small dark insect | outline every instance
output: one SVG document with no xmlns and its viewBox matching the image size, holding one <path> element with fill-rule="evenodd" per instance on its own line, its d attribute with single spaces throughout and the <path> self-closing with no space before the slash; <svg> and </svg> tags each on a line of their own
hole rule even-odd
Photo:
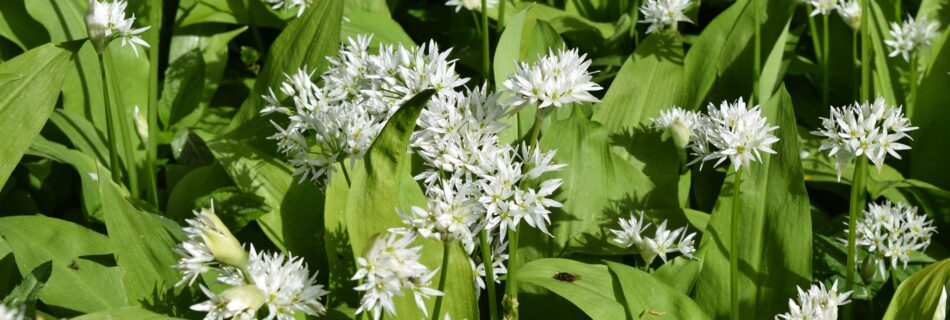
<svg viewBox="0 0 950 320">
<path fill-rule="evenodd" d="M 553 279 L 566 282 L 571 282 L 571 283 L 580 279 L 580 275 L 564 272 L 559 272 L 553 276 Z"/>
<path fill-rule="evenodd" d="M 68 267 L 73 270 L 75 271 L 79 271 L 80 267 L 79 266 L 75 260 L 74 259 Z"/>
</svg>

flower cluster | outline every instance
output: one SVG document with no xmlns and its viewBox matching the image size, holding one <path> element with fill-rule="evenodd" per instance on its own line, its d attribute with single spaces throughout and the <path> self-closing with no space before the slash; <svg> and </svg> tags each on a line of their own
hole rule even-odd
<svg viewBox="0 0 950 320">
<path fill-rule="evenodd" d="M 139 35 L 151 27 L 134 28 L 132 27 L 135 20 L 134 14 L 129 18 L 125 18 L 125 10 L 127 6 L 127 2 L 123 0 L 119 0 L 112 2 L 100 2 L 97 0 L 89 0 L 89 4 L 85 16 L 89 38 L 93 44 L 98 53 L 102 54 L 110 41 L 116 38 L 120 38 L 123 48 L 129 43 L 134 53 L 138 56 L 138 52 L 136 46 L 149 47 L 148 43 L 141 39 Z"/>
<path fill-rule="evenodd" d="M 579 102 L 596 102 L 600 101 L 589 92 L 603 89 L 599 85 L 592 81 L 592 74 L 588 71 L 591 61 L 586 59 L 586 54 L 580 55 L 576 49 L 567 50 L 561 49 L 556 54 L 552 51 L 534 64 L 520 63 L 516 68 L 516 72 L 508 77 L 503 83 L 504 90 L 508 91 L 513 96 L 507 102 L 515 106 L 521 107 L 527 104 L 540 103 L 537 108 L 542 109 L 552 106 L 559 107 L 564 104 Z"/>
<path fill-rule="evenodd" d="M 421 246 L 410 247 L 416 236 L 410 233 L 397 230 L 392 230 L 386 235 L 375 238 L 364 256 L 357 258 L 357 262 L 360 268 L 351 279 L 363 281 L 355 290 L 364 291 L 357 314 L 364 312 L 372 312 L 374 319 L 379 319 L 384 309 L 390 317 L 396 314 L 393 298 L 404 295 L 404 290 L 411 291 L 420 310 L 427 314 L 427 310 L 423 299 L 432 296 L 441 296 L 443 292 L 429 287 L 429 283 L 438 270 L 430 272 L 429 268 L 419 262 Z"/>
<path fill-rule="evenodd" d="M 801 287 L 798 287 L 798 303 L 794 300 L 789 300 L 789 312 L 775 316 L 775 319 L 794 320 L 833 320 L 837 319 L 838 313 L 838 306 L 844 305 L 850 303 L 849 298 L 851 291 L 840 293 L 837 290 L 837 281 L 835 281 L 830 289 L 826 289 L 824 283 L 819 283 L 819 285 L 812 285 L 808 291 L 803 291 Z"/>
<path fill-rule="evenodd" d="M 838 13 L 848 26 L 850 26 L 855 31 L 860 29 L 861 23 L 861 8 L 860 3 L 856 0 L 840 0 L 835 6 Z"/>
<path fill-rule="evenodd" d="M 670 28 L 675 29 L 678 22 L 685 22 L 694 23 L 683 13 L 690 5 L 689 0 L 648 0 L 639 10 L 643 14 L 643 18 L 639 23 L 650 23 L 647 33 L 651 33 L 655 31 Z"/>
<path fill-rule="evenodd" d="M 694 240 L 696 233 L 691 233 L 687 234 L 687 228 L 683 227 L 671 230 L 667 229 L 667 220 L 663 220 L 654 230 L 654 237 L 650 238 L 644 236 L 643 234 L 652 224 L 645 221 L 642 212 L 638 218 L 632 213 L 629 219 L 620 218 L 617 223 L 621 226 L 619 230 L 609 229 L 616 236 L 611 240 L 625 247 L 636 246 L 644 260 L 649 265 L 658 255 L 664 263 L 667 261 L 667 255 L 678 252 L 689 258 L 694 258 L 693 253 L 695 253 Z"/>
<path fill-rule="evenodd" d="M 463 8 L 470 11 L 481 11 L 482 7 L 482 0 L 449 0 L 444 3 L 448 6 L 454 6 L 457 13 Z M 488 8 L 493 8 L 497 6 L 499 0 L 487 0 L 486 4 Z"/>
<path fill-rule="evenodd" d="M 822 128 L 811 133 L 825 138 L 818 150 L 829 150 L 829 156 L 836 157 L 836 166 L 839 180 L 843 170 L 854 157 L 866 156 L 880 170 L 888 153 L 898 159 L 902 158 L 896 151 L 911 149 L 898 141 L 911 137 L 906 133 L 918 128 L 910 126 L 910 120 L 905 117 L 901 107 L 886 106 L 883 98 L 879 97 L 872 103 L 866 102 L 843 107 L 831 107 L 830 118 L 822 118 Z"/>
<path fill-rule="evenodd" d="M 885 43 L 893 50 L 889 53 L 889 57 L 894 57 L 901 54 L 905 61 L 909 61 L 911 54 L 919 48 L 925 47 L 929 45 L 931 40 L 936 36 L 939 26 L 938 22 L 930 20 L 926 17 L 916 20 L 909 15 L 907 19 L 903 24 L 892 22 L 890 33 L 892 39 L 885 40 Z"/>
<path fill-rule="evenodd" d="M 694 139 L 689 146 L 691 153 L 697 157 L 689 164 L 715 160 L 717 166 L 729 158 L 736 172 L 743 166 L 748 167 L 751 161 L 761 161 L 761 152 L 775 154 L 770 145 L 780 140 L 770 133 L 779 127 L 769 125 L 761 114 L 759 106 L 748 108 L 741 98 L 734 103 L 723 102 L 717 109 L 711 102 L 708 106 L 708 115 L 699 114 L 697 124 L 693 130 Z"/>
<path fill-rule="evenodd" d="M 292 75 L 287 75 L 287 80 L 279 87 L 282 93 L 290 98 L 293 108 L 284 106 L 273 90 L 263 97 L 267 104 L 262 113 L 279 113 L 288 115 L 291 121 L 285 128 L 274 123 L 279 132 L 270 138 L 278 141 L 278 149 L 290 157 L 290 163 L 295 169 L 295 175 L 322 184 L 327 183 L 335 170 L 334 164 L 349 158 L 351 163 L 364 155 L 388 120 L 403 103 L 421 91 L 432 88 L 437 91 L 437 96 L 454 92 L 453 89 L 467 82 L 454 71 L 454 62 L 446 59 L 450 51 L 440 51 L 434 42 L 415 48 L 384 46 L 379 48 L 379 54 L 369 54 L 369 37 L 349 38 L 349 42 L 341 48 L 336 58 L 328 58 L 331 67 L 320 77 L 319 85 L 311 79 L 312 73 L 305 68 Z"/>
<path fill-rule="evenodd" d="M 275 10 L 281 9 L 286 11 L 293 10 L 293 8 L 297 8 L 297 12 L 296 16 L 299 17 L 302 15 L 310 1 L 311 0 L 264 0 L 267 4 L 271 5 L 271 8 Z"/>
<path fill-rule="evenodd" d="M 875 265 L 882 275 L 885 273 L 885 260 L 889 259 L 891 268 L 896 268 L 900 261 L 905 269 L 912 253 L 924 251 L 930 245 L 931 235 L 937 230 L 926 216 L 916 214 L 918 208 L 901 203 L 892 203 L 888 201 L 882 204 L 870 203 L 862 218 L 856 221 L 856 245 L 863 247 L 870 253 L 865 267 Z M 868 270 L 865 270 L 865 274 L 874 274 Z M 846 243 L 847 239 L 841 239 Z"/>
<path fill-rule="evenodd" d="M 669 132 L 673 138 L 677 147 L 682 148 L 686 148 L 699 121 L 699 115 L 696 111 L 685 110 L 679 107 L 674 106 L 673 108 L 662 110 L 659 117 L 650 119 L 656 128 L 660 128 Z"/>
<path fill-rule="evenodd" d="M 203 285 L 199 285 L 208 300 L 192 306 L 193 310 L 206 312 L 205 320 L 233 318 L 238 319 L 253 319 L 259 309 L 266 305 L 268 309 L 268 319 L 290 320 L 294 318 L 295 313 L 302 312 L 311 315 L 320 315 L 327 311 L 319 299 L 329 293 L 316 283 L 316 274 L 312 275 L 302 259 L 280 253 L 269 254 L 257 251 L 251 246 L 249 255 L 215 214 L 213 208 L 195 212 L 196 218 L 187 220 L 189 227 L 183 228 L 189 239 L 174 249 L 182 258 L 176 266 L 184 275 L 177 285 L 185 283 L 192 285 L 196 278 L 213 269 L 219 274 L 217 281 L 232 286 L 217 295 Z"/>
</svg>

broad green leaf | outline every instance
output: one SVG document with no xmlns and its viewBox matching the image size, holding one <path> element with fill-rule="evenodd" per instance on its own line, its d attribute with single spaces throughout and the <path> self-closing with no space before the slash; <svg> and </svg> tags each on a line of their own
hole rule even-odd
<svg viewBox="0 0 950 320">
<path fill-rule="evenodd" d="M 685 293 L 675 290 L 651 275 L 639 269 L 615 262 L 605 261 L 611 273 L 620 285 L 626 304 L 628 318 L 637 319 L 648 318 L 652 315 L 659 315 L 673 319 L 710 319 L 693 300 L 688 297 Z"/>
<path fill-rule="evenodd" d="M 912 123 L 921 129 L 911 132 L 914 140 L 909 143 L 912 148 L 909 158 L 903 162 L 910 160 L 910 177 L 925 181 L 945 190 L 950 189 L 950 177 L 946 173 L 946 167 L 943 162 L 934 159 L 945 159 L 949 154 L 950 142 L 947 138 L 950 134 L 950 126 L 946 126 L 945 119 L 950 119 L 950 110 L 945 106 L 950 105 L 950 94 L 947 94 L 946 82 L 949 76 L 946 70 L 950 70 L 950 45 L 950 41 L 945 41 L 943 46 L 932 48 L 932 57 L 933 61 L 929 71 L 923 74 L 918 93 L 914 113 L 911 117 Z M 950 37 L 950 32 L 945 29 L 941 38 Z M 945 5 L 942 9 L 950 8 Z"/>
<path fill-rule="evenodd" d="M 99 191 L 102 201 L 106 227 L 114 248 L 117 262 L 124 273 L 123 280 L 128 291 L 130 304 L 142 304 L 166 302 L 157 299 L 172 292 L 174 284 L 181 278 L 179 272 L 170 267 L 178 262 L 177 256 L 170 250 L 177 244 L 157 220 L 147 213 L 139 210 L 130 204 L 116 184 L 112 183 L 110 174 L 100 165 L 99 176 Z"/>
<path fill-rule="evenodd" d="M 195 207 L 195 201 L 203 196 L 207 195 L 217 189 L 228 186 L 233 185 L 231 179 L 220 165 L 214 164 L 209 166 L 197 168 L 191 171 L 175 185 L 170 194 L 168 200 L 166 212 L 166 216 L 175 221 L 183 222 L 185 218 L 191 217 L 193 210 L 200 209 Z"/>
<path fill-rule="evenodd" d="M 102 320 L 125 319 L 148 320 L 175 320 L 179 318 L 158 314 L 141 307 L 125 307 L 107 310 L 106 310 L 88 314 L 73 318 L 73 320 Z"/>
<path fill-rule="evenodd" d="M 94 125 L 88 120 L 79 115 L 56 108 L 50 116 L 50 121 L 65 134 L 71 144 L 79 150 L 102 163 L 107 163 L 109 160 L 108 148 L 106 138 L 102 132 L 98 131 Z"/>
<path fill-rule="evenodd" d="M 327 270 L 323 243 L 323 218 L 320 212 L 324 200 L 321 192 L 310 183 L 299 181 L 292 176 L 293 170 L 284 162 L 239 141 L 225 138 L 217 141 L 207 143 L 216 158 L 235 184 L 243 191 L 263 197 L 270 210 L 262 216 L 257 221 L 263 231 L 276 246 L 296 256 L 303 257 L 312 270 Z"/>
<path fill-rule="evenodd" d="M 43 44 L 50 42 L 49 35 L 41 30 L 42 26 L 28 15 L 26 11 L 25 4 L 26 0 L 8 0 L 0 2 L 0 36 L 8 39 L 16 44 L 21 49 L 25 51 Z"/>
<path fill-rule="evenodd" d="M 325 71 L 329 64 L 325 57 L 334 55 L 338 49 L 342 17 L 343 1 L 316 1 L 302 16 L 292 20 L 276 39 L 270 48 L 263 68 L 256 81 L 250 97 L 243 104 L 231 124 L 232 129 L 253 118 L 258 117 L 258 113 L 262 107 L 263 100 L 260 96 L 270 88 L 276 88 L 284 79 L 284 73 L 292 73 L 305 66 L 317 75 Z M 272 130 L 272 126 L 268 123 L 264 123 L 265 130 Z"/>
<path fill-rule="evenodd" d="M 789 29 L 792 21 L 790 18 L 785 25 L 771 50 L 765 60 L 762 68 L 757 90 L 757 97 L 770 97 L 782 82 L 787 68 L 790 61 L 790 55 L 794 56 L 794 51 L 797 44 L 798 36 L 791 36 L 792 40 L 789 40 L 790 36 Z"/>
<path fill-rule="evenodd" d="M 29 51 L 0 65 L 0 74 L 18 74 L 24 77 L 0 85 L 0 115 L 0 130 L 8 134 L 10 138 L 0 140 L 0 168 L 0 186 L 4 185 L 10 174 L 34 138 L 39 133 L 52 111 L 59 96 L 63 81 L 77 47 L 77 43 L 66 43 L 62 44 L 48 44 Z"/>
<path fill-rule="evenodd" d="M 40 293 L 39 298 L 47 305 L 83 312 L 92 312 L 128 305 L 119 268 L 105 266 L 82 257 L 103 256 L 112 258 L 112 244 L 107 237 L 79 225 L 62 220 L 40 216 L 13 216 L 0 218 L 0 234 L 13 250 L 16 262 L 21 274 L 27 274 L 36 267 L 48 261 L 52 261 L 52 273 L 45 287 Z"/>
<path fill-rule="evenodd" d="M 249 0 L 183 0 L 178 8 L 183 14 L 179 19 L 179 26 L 184 27 L 196 24 L 207 23 L 220 23 L 253 25 L 281 29 L 287 24 L 282 19 L 294 17 L 297 12 L 282 12 L 278 14 L 267 7 L 263 1 Z"/>
<path fill-rule="evenodd" d="M 27 153 L 71 165 L 76 171 L 80 178 L 82 186 L 82 207 L 87 216 L 99 221 L 103 221 L 101 206 L 101 199 L 99 195 L 97 178 L 98 180 L 97 160 L 85 153 L 76 150 L 70 149 L 58 143 L 51 142 L 40 136 L 35 138 Z"/>
<path fill-rule="evenodd" d="M 518 281 L 539 286 L 551 291 L 574 304 L 586 313 L 591 319 L 625 319 L 625 308 L 620 302 L 621 297 L 617 286 L 606 266 L 587 264 L 573 260 L 552 258 L 532 261 L 522 266 L 518 271 Z M 566 272 L 576 278 L 573 282 L 555 279 L 555 275 Z M 522 315 L 529 316 L 528 312 Z"/>
<path fill-rule="evenodd" d="M 762 106 L 762 112 L 770 124 L 780 126 L 774 133 L 780 140 L 771 147 L 779 153 L 775 155 L 762 154 L 762 162 L 752 163 L 751 168 L 740 171 L 744 176 L 741 187 L 738 232 L 739 277 L 738 281 L 741 317 L 750 319 L 769 318 L 786 311 L 788 298 L 793 297 L 797 286 L 807 286 L 812 280 L 812 247 L 810 206 L 803 182 L 803 174 L 799 157 L 800 150 L 791 99 L 785 89 L 781 89 Z M 729 248 L 733 194 L 732 173 L 730 169 L 708 225 L 703 233 L 697 257 L 704 261 L 696 286 L 696 300 L 706 313 L 715 318 L 727 317 L 732 311 L 727 301 L 730 295 Z"/>
<path fill-rule="evenodd" d="M 414 47 L 415 43 L 411 37 L 407 34 L 399 24 L 389 16 L 388 11 L 385 13 L 380 13 L 357 11 L 351 11 L 346 14 L 347 20 L 343 20 L 340 39 L 354 38 L 359 35 L 372 35 L 372 46 L 381 44 L 392 45 L 403 45 L 407 47 Z M 347 5 L 354 1 L 348 1 Z"/>
<path fill-rule="evenodd" d="M 887 320 L 906 319 L 942 319 L 946 317 L 947 291 L 950 284 L 950 258 L 931 265 L 916 273 L 900 284 L 891 300 L 883 319 Z M 944 315 L 934 314 L 937 310 L 943 311 Z M 942 303 L 942 307 L 938 306 Z"/>
<path fill-rule="evenodd" d="M 874 84 L 870 99 L 872 100 L 881 95 L 890 104 L 898 104 L 898 101 L 905 101 L 904 91 L 899 80 L 898 68 L 908 68 L 906 63 L 899 57 L 891 58 L 887 57 L 890 50 L 884 42 L 889 36 L 890 25 L 888 21 L 885 17 L 880 4 L 876 1 L 868 1 L 871 3 L 870 12 L 872 16 L 870 20 L 869 35 L 872 46 L 872 52 L 874 63 L 872 79 Z M 909 118 L 913 116 L 914 110 L 907 108 L 906 111 Z"/>
<path fill-rule="evenodd" d="M 411 176 L 412 157 L 407 151 L 410 137 L 415 128 L 416 119 L 434 92 L 427 89 L 409 100 L 392 116 L 362 160 L 351 166 L 347 165 L 351 183 L 348 188 L 342 173 L 337 173 L 327 193 L 326 213 L 328 250 L 331 254 L 330 260 L 342 259 L 348 255 L 341 247 L 348 239 L 350 252 L 361 253 L 370 245 L 374 236 L 385 234 L 390 228 L 406 226 L 397 213 L 397 208 L 408 211 L 411 205 L 425 206 L 425 197 L 417 182 Z M 444 290 L 445 294 L 443 311 L 454 319 L 478 318 L 478 310 L 472 277 L 472 270 L 466 254 L 456 242 L 451 249 L 448 270 L 439 270 L 448 273 Z M 434 270 L 442 264 L 443 243 L 433 240 L 425 240 L 418 243 L 423 246 L 421 263 Z M 394 299 L 398 318 L 414 319 L 425 317 L 416 306 L 411 294 Z M 339 272 L 347 272 L 349 264 L 339 263 L 330 271 L 338 273 L 330 278 L 342 277 Z M 434 299 L 428 299 L 426 303 L 430 315 Z M 341 256 L 332 256 L 336 252 L 345 252 Z M 430 286 L 437 287 L 438 283 L 434 281 Z M 350 289 L 334 288 L 339 291 Z M 433 279 L 437 279 L 442 275 L 438 274 Z M 347 277 L 353 273 L 344 273 Z"/>
<path fill-rule="evenodd" d="M 688 52 L 684 61 L 685 73 L 685 87 L 688 97 L 685 102 L 686 107 L 695 108 L 701 105 L 703 101 L 713 100 L 717 97 L 727 97 L 732 100 L 737 96 L 749 96 L 752 80 L 752 62 L 754 26 L 752 0 L 740 0 L 731 4 L 729 8 L 719 14 L 705 27 Z M 771 48 L 800 2 L 793 0 L 779 0 L 760 6 L 761 38 L 762 48 Z M 720 82 L 718 90 L 713 92 L 713 88 Z M 709 97 L 714 93 L 716 97 Z"/>
<path fill-rule="evenodd" d="M 670 31 L 654 33 L 641 42 L 635 53 L 625 62 L 601 102 L 597 104 L 593 120 L 602 123 L 612 133 L 618 133 L 624 130 L 632 130 L 640 126 L 653 126 L 649 119 L 659 117 L 660 111 L 675 106 L 682 106 L 685 99 L 683 88 L 683 62 L 684 58 L 680 34 Z M 692 109 L 696 106 L 683 106 L 688 109 Z"/>
<path fill-rule="evenodd" d="M 703 261 L 699 259 L 690 259 L 683 256 L 679 256 L 665 263 L 655 271 L 651 275 L 664 283 L 670 287 L 684 294 L 691 293 L 702 268 Z"/>
</svg>

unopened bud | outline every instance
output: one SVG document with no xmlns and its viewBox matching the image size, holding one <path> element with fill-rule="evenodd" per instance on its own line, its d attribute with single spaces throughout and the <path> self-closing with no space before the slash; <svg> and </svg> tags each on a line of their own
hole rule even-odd
<svg viewBox="0 0 950 320">
<path fill-rule="evenodd" d="M 245 268 L 247 265 L 247 253 L 241 245 L 239 241 L 235 238 L 224 224 L 216 215 L 212 209 L 205 208 L 197 214 L 207 228 L 202 228 L 202 237 L 204 241 L 217 261 L 223 264 L 240 268 Z"/>
<path fill-rule="evenodd" d="M 230 288 L 221 293 L 219 297 L 230 305 L 232 304 L 244 307 L 244 310 L 247 310 L 250 315 L 257 311 L 265 302 L 265 298 L 260 289 L 253 285 L 243 285 Z"/>
<path fill-rule="evenodd" d="M 92 43 L 98 54 L 102 54 L 111 39 L 110 35 L 106 35 L 109 28 L 110 19 L 109 18 L 109 7 L 106 3 L 101 3 L 96 0 L 90 0 L 89 5 L 86 12 L 85 17 L 89 39 Z"/>
</svg>

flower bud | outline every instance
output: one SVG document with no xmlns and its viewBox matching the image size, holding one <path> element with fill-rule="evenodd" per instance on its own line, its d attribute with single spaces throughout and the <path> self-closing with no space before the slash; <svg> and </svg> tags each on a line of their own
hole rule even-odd
<svg viewBox="0 0 950 320">
<path fill-rule="evenodd" d="M 239 268 L 245 268 L 247 263 L 247 253 L 236 238 L 230 232 L 224 224 L 215 214 L 213 209 L 203 209 L 197 215 L 203 225 L 201 229 L 201 234 L 202 238 L 216 260 L 223 264 L 233 266 Z"/>
<path fill-rule="evenodd" d="M 677 148 L 681 149 L 685 149 L 688 144 L 689 144 L 691 135 L 691 129 L 685 124 L 681 120 L 676 120 L 670 125 L 669 130 L 672 137 Z"/>
<path fill-rule="evenodd" d="M 133 118 L 136 130 L 136 131 L 144 145 L 148 145 L 149 137 L 149 133 L 148 122 L 145 116 L 140 112 L 140 108 L 136 105 L 134 108 L 134 114 Z"/>
<path fill-rule="evenodd" d="M 111 38 L 107 33 L 110 21 L 109 16 L 109 6 L 105 3 L 101 3 L 96 0 L 90 0 L 89 5 L 86 12 L 85 17 L 89 39 L 99 55 L 103 53 Z"/>
<path fill-rule="evenodd" d="M 219 295 L 219 298 L 226 303 L 229 309 L 236 310 L 243 310 L 248 314 L 254 314 L 265 302 L 265 298 L 262 292 L 254 285 L 243 285 L 230 288 L 226 290 Z"/>
</svg>

